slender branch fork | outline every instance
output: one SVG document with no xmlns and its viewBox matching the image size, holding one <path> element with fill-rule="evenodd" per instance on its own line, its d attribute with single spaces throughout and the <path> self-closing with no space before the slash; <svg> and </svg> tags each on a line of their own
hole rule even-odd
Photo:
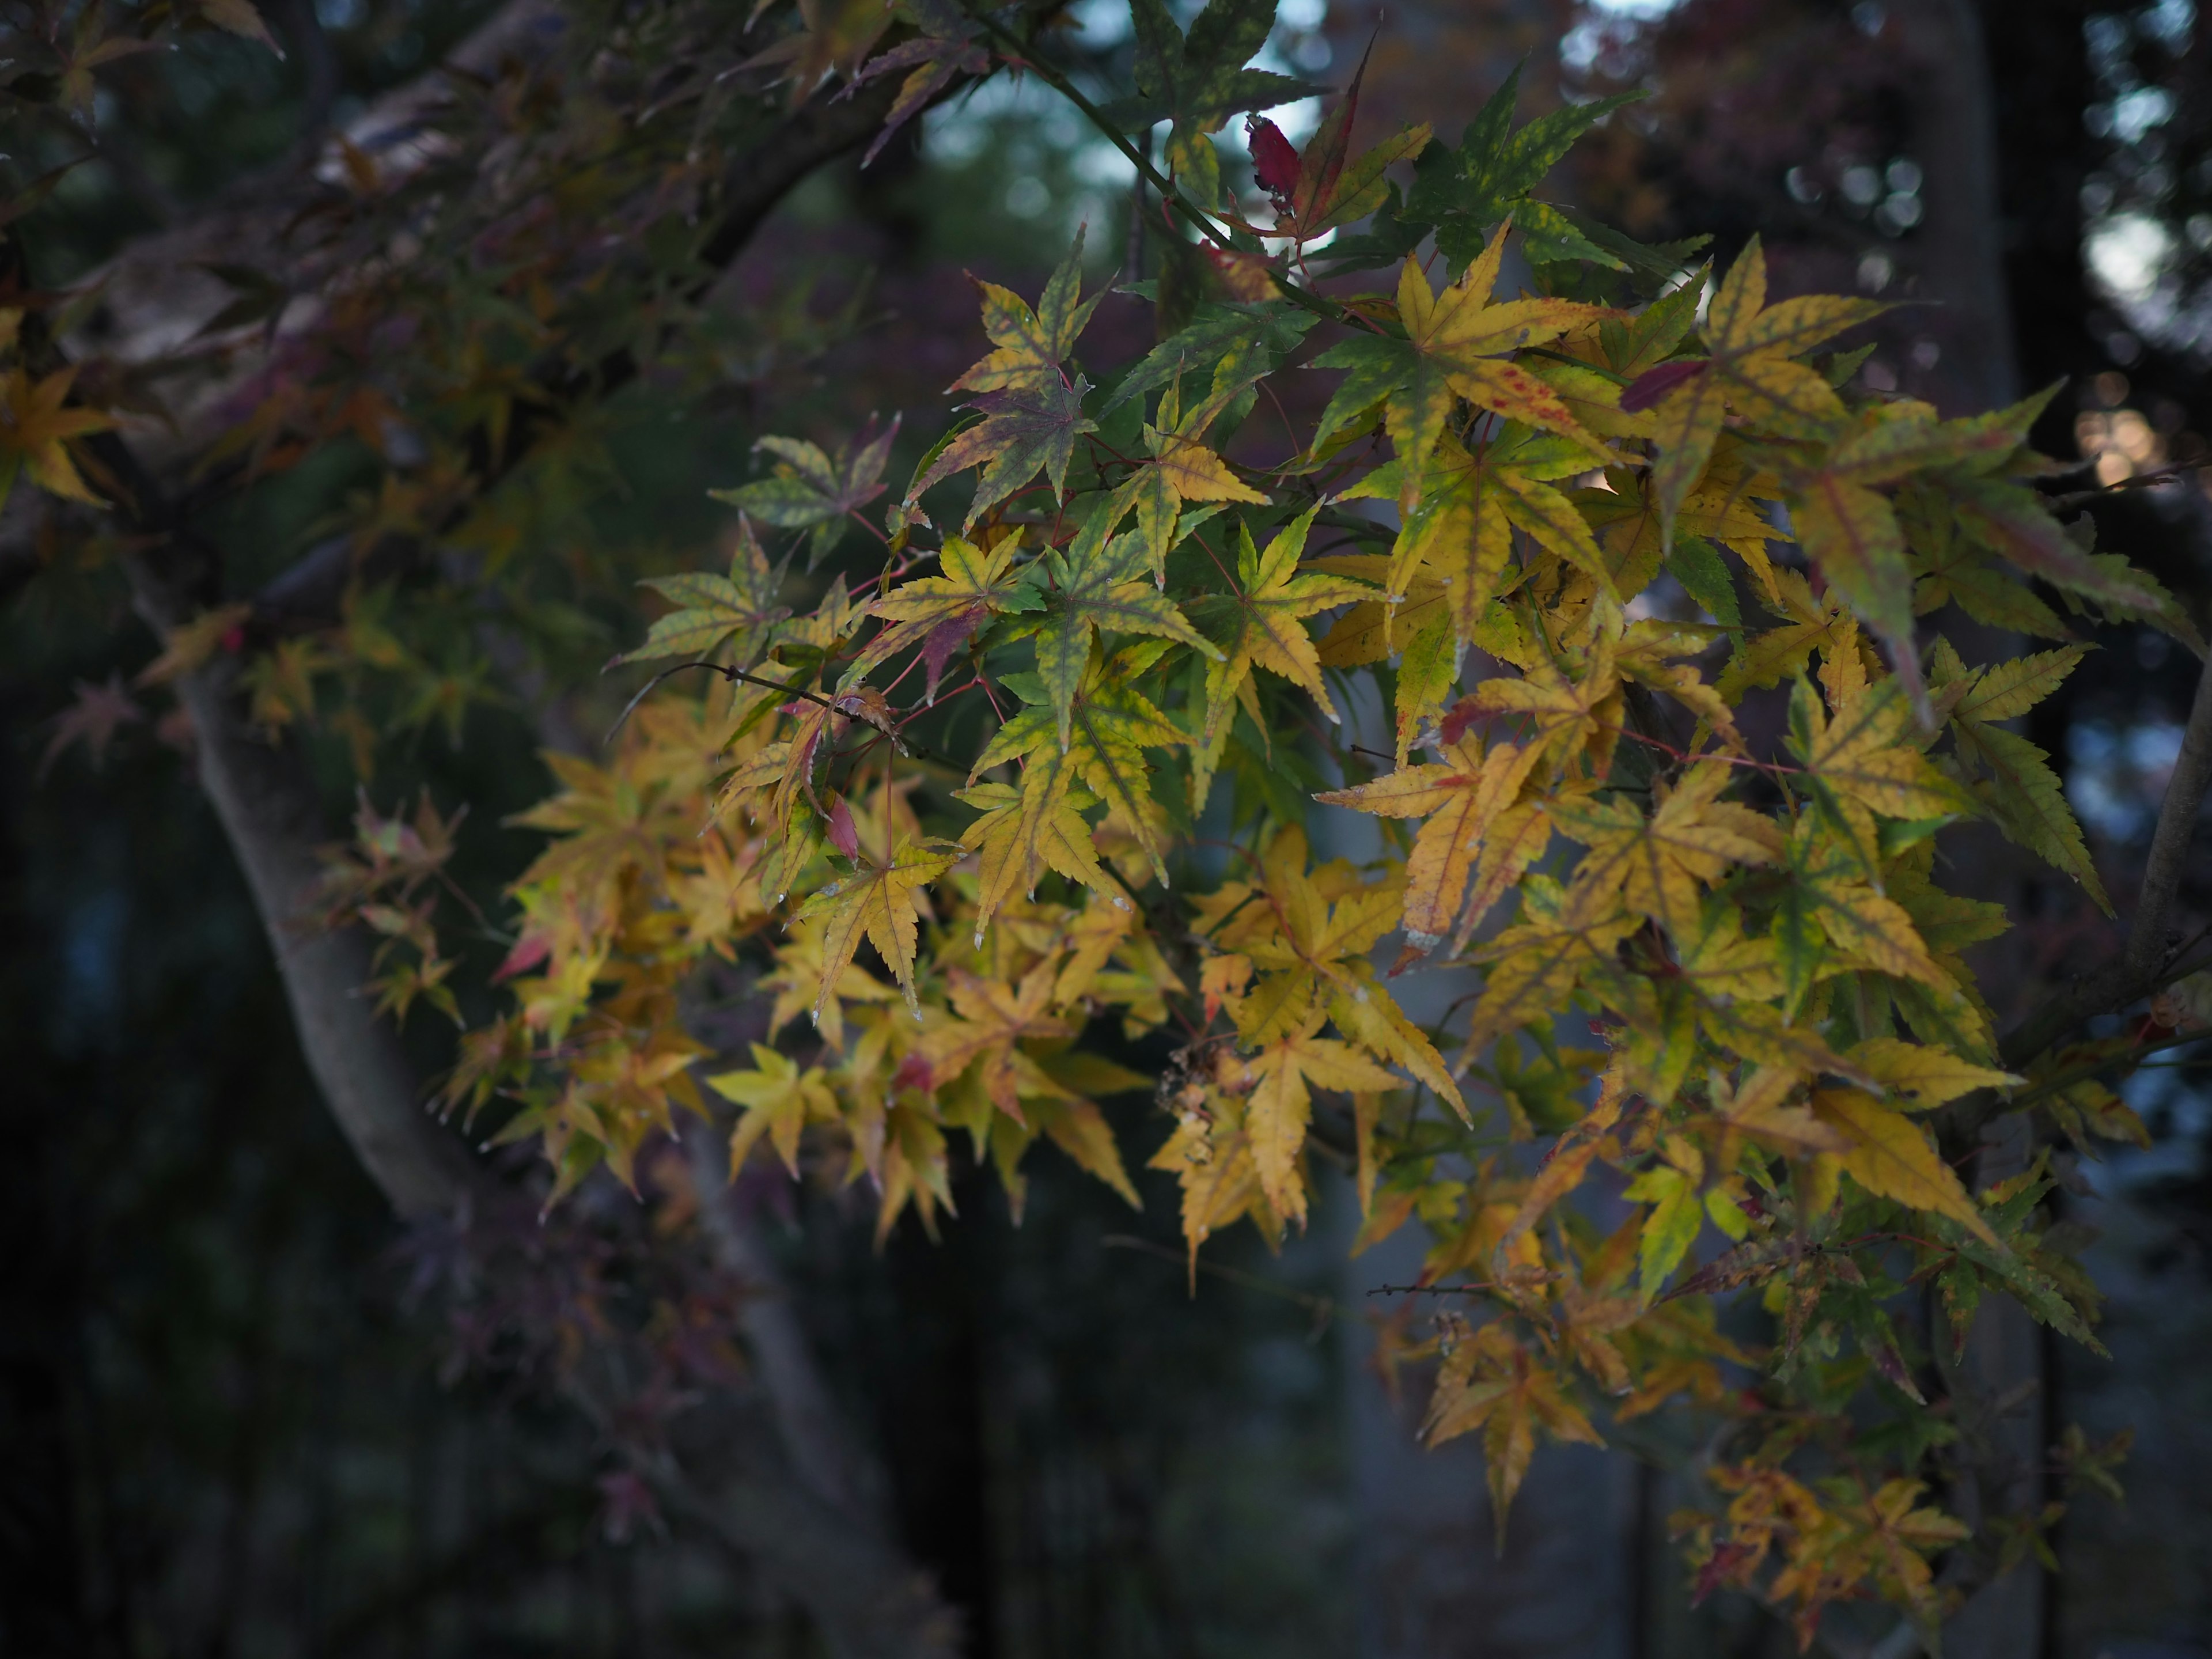
<svg viewBox="0 0 2212 1659">
<path fill-rule="evenodd" d="M 2078 978 L 2053 994 L 2002 1040 L 1999 1055 L 2008 1068 L 2017 1070 L 2046 1053 L 2090 1017 L 2119 1012 L 2181 976 L 2171 932 L 2173 909 L 2208 786 L 2212 786 L 2212 658 L 2208 658 L 2197 683 L 2180 750 L 2161 805 L 2122 955 L 2118 961 Z M 1978 1091 L 1941 1109 L 1934 1123 L 1946 1152 L 1971 1146 L 1986 1124 L 2014 1109 L 2011 1100 L 1995 1091 Z"/>
</svg>

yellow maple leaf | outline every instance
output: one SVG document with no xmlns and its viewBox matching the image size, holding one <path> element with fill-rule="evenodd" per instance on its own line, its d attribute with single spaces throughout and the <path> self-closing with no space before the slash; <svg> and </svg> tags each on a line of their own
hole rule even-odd
<svg viewBox="0 0 2212 1659">
<path fill-rule="evenodd" d="M 909 1007 L 918 1011 L 914 983 L 915 954 L 923 890 L 956 861 L 959 849 L 932 840 L 920 842 L 902 839 L 888 866 L 866 865 L 811 896 L 799 911 L 797 920 L 823 917 L 823 969 L 816 1001 L 817 1017 L 830 1000 L 864 936 L 876 947 L 904 994 Z"/>
<path fill-rule="evenodd" d="M 1702 915 L 1701 884 L 1711 884 L 1735 866 L 1777 863 L 1784 851 L 1784 836 L 1772 820 L 1754 810 L 1718 799 L 1733 772 L 1723 762 L 1708 761 L 1693 765 L 1673 787 L 1655 784 L 1653 810 L 1648 817 L 1630 799 L 1617 794 L 1605 801 L 1569 794 L 1556 795 L 1545 807 L 1555 828 L 1589 849 L 1575 871 L 1569 905 L 1593 914 L 1609 908 L 1614 896 L 1671 933 L 1687 931 Z"/>
<path fill-rule="evenodd" d="M 1851 1145 L 1838 1155 L 1842 1168 L 1869 1192 L 1919 1210 L 1942 1214 L 1962 1224 L 1993 1249 L 2005 1249 L 1954 1172 L 1943 1163 L 1927 1132 L 1903 1114 L 1886 1107 L 1871 1096 L 1855 1089 L 1815 1090 L 1810 1103 L 1815 1116 L 1843 1133 Z"/>
<path fill-rule="evenodd" d="M 1425 1425 L 1425 1437 L 1432 1446 L 1482 1428 L 1487 1474 L 1501 1551 L 1508 1512 L 1531 1461 L 1540 1430 L 1554 1439 L 1595 1446 L 1605 1443 L 1552 1365 L 1516 1340 L 1504 1322 L 1496 1322 L 1452 1346 L 1440 1370 Z"/>
<path fill-rule="evenodd" d="M 0 501 L 3 501 L 18 465 L 28 471 L 33 481 L 52 494 L 89 505 L 105 505 L 86 485 L 69 450 L 73 440 L 114 428 L 113 419 L 93 409 L 64 406 L 78 370 L 73 364 L 35 380 L 19 365 L 0 378 Z"/>
<path fill-rule="evenodd" d="M 1539 809 L 1519 809 L 1520 798 L 1542 750 L 1502 742 L 1486 749 L 1470 735 L 1445 748 L 1446 761 L 1406 767 L 1374 782 L 1316 795 L 1321 801 L 1390 817 L 1424 817 L 1407 865 L 1404 925 L 1411 942 L 1425 951 L 1455 929 L 1465 938 L 1480 915 L 1468 900 L 1468 879 L 1480 870 L 1510 868 L 1512 880 L 1540 855 L 1551 828 Z M 1518 810 L 1527 821 L 1507 823 Z M 1478 879 L 1478 894 L 1490 884 Z"/>
<path fill-rule="evenodd" d="M 1243 1062 L 1244 1077 L 1251 1087 L 1245 1105 L 1245 1128 L 1261 1188 L 1279 1214 L 1303 1223 L 1306 1214 L 1306 1197 L 1296 1169 L 1311 1115 L 1310 1086 L 1346 1091 L 1385 1090 L 1399 1085 L 1395 1077 L 1344 1042 L 1317 1036 L 1322 1021 L 1316 1016 L 1301 1029 L 1273 1040 Z"/>
<path fill-rule="evenodd" d="M 751 1044 L 754 1068 L 720 1073 L 706 1079 L 710 1088 L 747 1109 L 732 1133 L 730 1153 L 731 1170 L 740 1170 L 751 1150 L 766 1135 L 793 1178 L 799 1175 L 798 1153 L 801 1133 L 808 1121 L 836 1122 L 839 1116 L 837 1101 L 819 1066 L 802 1069 L 793 1060 L 760 1043 Z"/>
</svg>

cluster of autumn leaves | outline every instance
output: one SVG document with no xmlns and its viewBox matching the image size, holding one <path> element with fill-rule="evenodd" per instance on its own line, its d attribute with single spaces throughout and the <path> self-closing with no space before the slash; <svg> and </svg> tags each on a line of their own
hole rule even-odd
<svg viewBox="0 0 2212 1659">
<path fill-rule="evenodd" d="M 516 887 L 504 1012 L 463 1034 L 444 1105 L 545 1151 L 560 1195 L 603 1164 L 622 1180 L 681 1112 L 733 1115 L 732 1163 L 874 1189 L 880 1232 L 951 1214 L 955 1157 L 991 1165 L 1019 1215 L 1030 1150 L 1042 1139 L 1135 1206 L 1123 1137 L 1149 1097 L 1148 1165 L 1174 1180 L 1188 1251 L 1244 1221 L 1273 1243 L 1310 1218 L 1331 1164 L 1348 1172 L 1365 1247 L 1418 1224 L 1441 1317 L 1388 1328 L 1391 1359 L 1436 1361 L 1429 1437 L 1480 1436 L 1501 1519 L 1543 1440 L 1602 1443 L 1606 1427 L 1683 1404 L 1723 1421 L 1700 1472 L 1717 1501 L 1684 1522 L 1700 1587 L 1754 1589 L 1812 1631 L 1833 1601 L 1874 1595 L 1932 1626 L 1946 1609 L 1931 1561 L 1962 1541 L 2020 1559 L 2054 1515 L 1984 1519 L 1981 1536 L 1927 1500 L 1952 1431 L 1929 1391 L 1989 1293 L 2093 1346 L 2094 1292 L 2045 1216 L 2048 1163 L 1976 1194 L 1937 1148 L 1929 1115 L 1980 1090 L 2040 1109 L 2081 1146 L 2142 1133 L 2104 1081 L 2138 1054 L 2120 1039 L 2004 1067 L 1966 951 L 2004 932 L 2002 908 L 1945 890 L 1942 831 L 1978 817 L 2111 908 L 2048 757 L 2009 726 L 2081 659 L 2064 615 L 2149 622 L 2204 648 L 2158 584 L 2051 516 L 2025 437 L 2045 398 L 1964 420 L 1864 387 L 1838 338 L 1881 307 L 1841 295 L 1770 299 L 1756 240 L 1722 274 L 1624 240 L 1529 193 L 1600 106 L 1511 125 L 1511 82 L 1448 151 L 1419 127 L 1351 155 L 1358 82 L 1302 153 L 1262 120 L 1251 145 L 1273 224 L 1238 217 L 1210 137 L 1231 116 L 1311 90 L 1246 64 L 1273 21 L 1257 0 L 1214 0 L 1188 32 L 1141 0 L 1127 131 L 1169 122 L 1170 190 L 1207 234 L 1222 295 L 1097 386 L 1076 356 L 1090 317 L 1079 240 L 1035 300 L 979 283 L 989 352 L 954 383 L 966 409 L 881 520 L 882 560 L 823 584 L 771 557 L 761 533 L 826 557 L 879 494 L 898 428 L 868 427 L 837 447 L 770 437 L 771 475 L 718 495 L 738 511 L 729 568 L 654 580 L 667 610 L 627 660 L 723 671 L 647 695 L 604 758 L 549 756 L 559 788 L 520 822 L 547 840 Z M 376 931 L 379 1011 L 460 1010 L 438 920 L 456 821 L 382 817 L 367 804 L 327 890 L 332 914 Z M 19 360 L 20 312 L 0 309 L 0 500 L 18 478 L 82 503 L 113 492 L 80 441 L 114 422 Z M 910 0 L 915 29 L 858 73 L 908 72 L 896 120 L 989 61 L 987 21 L 940 0 Z M 256 658 L 252 714 L 272 729 L 313 713 L 321 645 L 302 635 Z M 845 8 L 790 40 L 795 88 L 867 58 L 890 13 Z M 1292 454 L 1241 433 L 1297 362 L 1343 376 Z M 173 629 L 150 679 L 243 647 L 241 605 Z M 1974 665 L 1929 626 L 1953 612 L 2047 648 Z M 362 600 L 339 659 L 391 665 L 402 649 Z M 741 1059 L 707 1041 L 714 1002 L 758 1012 Z M 1308 276 L 1395 264 L 1394 290 L 1330 296 Z M 2073 1436 L 2055 1454 L 2069 1478 L 2108 1485 L 2111 1455 Z M 1943 1318 L 1932 1336 L 1896 1316 L 1911 1287 L 1931 1285 Z M 957 531 L 941 486 L 973 477 Z M 2201 1024 L 2201 985 L 2167 1012 Z M 465 690 L 420 703 L 457 720 Z M 1317 761 L 1338 787 L 1296 787 Z"/>
<path fill-rule="evenodd" d="M 1689 1528 L 1702 1586 L 1757 1589 L 1811 1629 L 1835 1600 L 1874 1594 L 1931 1623 L 1944 1610 L 1929 1560 L 1968 1530 L 1923 1499 L 1944 1437 L 1925 1396 L 1929 1358 L 1893 1312 L 1908 1285 L 1935 1283 L 1954 1344 L 1990 1290 L 2085 1343 L 2094 1297 L 2040 1218 L 2046 1167 L 1978 1195 L 1937 1151 L 1927 1115 L 1976 1090 L 2041 1104 L 2083 1143 L 2140 1130 L 2079 1054 L 2008 1073 L 1964 951 L 2004 930 L 2002 909 L 1944 890 L 1939 832 L 1977 817 L 2106 900 L 2048 759 L 2005 724 L 2056 688 L 2081 655 L 2057 611 L 2150 620 L 2201 646 L 2157 584 L 2063 528 L 2043 507 L 2026 434 L 2042 400 L 1961 421 L 1857 384 L 1863 354 L 1832 344 L 1879 307 L 1835 295 L 1768 301 L 1762 253 L 1584 298 L 1625 264 L 1525 192 L 1571 136 L 1484 118 L 1488 162 L 1434 169 L 1418 131 L 1378 161 L 1257 144 L 1288 238 L 1398 208 L 1382 166 L 1420 155 L 1447 281 L 1409 254 L 1391 292 L 1325 299 L 1247 250 L 1262 296 L 1213 301 L 1103 387 L 1085 378 L 1080 239 L 1035 301 L 980 283 L 989 352 L 955 384 L 968 408 L 883 520 L 881 568 L 821 586 L 769 557 L 761 528 L 826 553 L 877 492 L 896 428 L 866 430 L 838 451 L 773 439 L 774 475 L 723 495 L 741 511 L 731 566 L 653 582 L 670 608 L 629 659 L 724 670 L 647 696 L 603 761 L 551 757 L 560 790 L 521 821 L 549 839 L 518 886 L 507 1012 L 465 1035 L 445 1103 L 471 1116 L 501 1100 L 501 1139 L 538 1140 L 565 1190 L 603 1163 L 621 1177 L 681 1112 L 736 1111 L 732 1159 L 875 1189 L 881 1231 L 950 1213 L 957 1148 L 995 1169 L 1018 1214 L 1030 1149 L 1043 1139 L 1135 1205 L 1139 1197 L 1103 1102 L 1156 1103 L 1149 1165 L 1175 1179 L 1189 1250 L 1245 1220 L 1273 1242 L 1310 1218 L 1325 1163 L 1351 1171 L 1365 1247 L 1416 1221 L 1429 1240 L 1424 1283 L 1460 1288 L 1427 1336 L 1393 1326 L 1393 1354 L 1438 1360 L 1429 1436 L 1480 1435 L 1501 1517 L 1543 1439 L 1601 1442 L 1601 1425 L 1685 1402 L 1729 1420 L 1705 1474 L 1723 1504 Z M 332 902 L 383 932 L 386 1005 L 451 1001 L 430 914 L 452 826 L 365 817 Z M 1324 319 L 1340 384 L 1297 453 L 1254 465 L 1238 428 Z M 1320 816 L 1284 781 L 1318 756 L 1344 780 L 1314 798 L 1372 821 L 1378 856 L 1325 856 Z M 1975 665 L 1918 623 L 1950 607 L 2051 647 Z M 1148 89 L 1200 145 L 1225 91 L 1163 56 Z M 741 1063 L 701 1039 L 703 996 L 767 1006 Z M 1401 994 L 1437 968 L 1465 994 L 1425 1024 Z M 968 474 L 974 490 L 957 531 L 924 496 Z M 1516 225 L 1536 291 L 1501 294 Z"/>
<path fill-rule="evenodd" d="M 2138 1129 L 2093 1078 L 2008 1074 L 1963 951 L 2003 931 L 2002 910 L 1942 887 L 1937 832 L 1979 816 L 2104 897 L 2047 761 L 2003 725 L 2061 683 L 2078 644 L 1970 667 L 1943 638 L 1917 655 L 1911 619 L 1948 603 L 2009 629 L 2065 635 L 2021 569 L 2078 606 L 2185 626 L 2149 580 L 2075 543 L 2037 504 L 2025 434 L 2038 403 L 1963 422 L 1850 387 L 1857 355 L 1812 356 L 1872 307 L 1826 296 L 1765 304 L 1759 250 L 1626 311 L 1543 295 L 1496 300 L 1504 227 L 1443 290 L 1409 258 L 1395 295 L 1351 301 L 1329 362 L 1349 371 L 1307 449 L 1273 469 L 1236 465 L 1219 446 L 1310 323 L 1286 301 L 1215 306 L 1102 395 L 1071 364 L 1089 309 L 1073 252 L 1036 302 L 983 285 L 990 355 L 962 378 L 977 412 L 926 459 L 890 519 L 882 574 L 791 614 L 792 578 L 744 527 L 730 572 L 659 583 L 674 606 L 636 657 L 705 659 L 739 672 L 727 689 L 649 698 L 605 764 L 555 758 L 562 791 L 524 820 L 551 838 L 521 884 L 512 1014 L 466 1036 L 448 1103 L 521 1102 L 500 1133 L 540 1138 L 566 1186 L 603 1160 L 618 1173 L 706 1089 L 738 1109 L 732 1156 L 876 1188 L 881 1229 L 951 1212 L 952 1139 L 997 1170 L 1018 1212 L 1028 1150 L 1042 1138 L 1134 1204 L 1139 1199 L 1102 1101 L 1149 1093 L 1172 1121 L 1149 1161 L 1176 1179 L 1189 1249 L 1244 1219 L 1273 1240 L 1310 1217 L 1319 1158 L 1352 1170 L 1366 1246 L 1417 1218 L 1431 1239 L 1425 1279 L 1470 1287 L 1464 1304 L 1403 1353 L 1440 1356 L 1430 1436 L 1482 1435 L 1501 1515 L 1543 1438 L 1599 1442 L 1598 1402 L 1618 1421 L 1686 1399 L 1739 1420 L 1709 1474 L 1727 1505 L 1692 1528 L 1703 1585 L 1759 1587 L 1810 1629 L 1838 1597 L 1877 1594 L 1931 1621 L 1942 1611 L 1928 1560 L 1967 1529 L 1923 1501 L 1929 1434 L 1898 1458 L 1850 1451 L 1864 1410 L 1925 1417 L 1925 1360 L 1889 1305 L 1909 1280 L 1935 1279 L 1958 1341 L 1985 1288 L 2089 1342 L 2081 1273 L 2038 1229 L 2045 1169 L 1977 1196 L 1937 1152 L 1925 1115 L 1975 1089 L 2040 1092 L 2083 1139 Z M 1262 791 L 1224 817 L 1215 779 L 1328 732 L 1370 675 L 1389 704 L 1395 755 L 1328 745 L 1352 781 L 1317 798 L 1378 822 L 1382 857 L 1318 858 L 1304 818 Z M 717 1071 L 686 1016 L 702 961 L 718 957 L 774 1000 L 747 1063 Z M 1471 969 L 1458 1011 L 1424 1026 L 1399 998 L 1414 964 Z M 964 524 L 923 550 L 922 491 L 969 470 L 979 476 Z M 1769 1348 L 1722 1330 L 1714 1297 L 1737 1291 L 1774 1316 Z M 918 738 L 981 725 L 953 763 Z M 1783 732 L 1762 745 L 1745 732 L 1747 704 Z M 1533 1165 L 1510 1146 L 1555 1136 Z M 1349 506 L 1394 505 L 1399 529 Z"/>
</svg>

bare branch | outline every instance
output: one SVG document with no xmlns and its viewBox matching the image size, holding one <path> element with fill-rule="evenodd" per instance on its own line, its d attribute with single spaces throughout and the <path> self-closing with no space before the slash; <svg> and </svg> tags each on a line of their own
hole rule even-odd
<svg viewBox="0 0 2212 1659">
<path fill-rule="evenodd" d="M 2181 746 L 2160 809 L 2123 960 L 2129 973 L 2147 979 L 2166 965 L 2170 919 L 2208 783 L 2212 783 L 2212 659 L 2208 659 L 2198 681 Z"/>
</svg>

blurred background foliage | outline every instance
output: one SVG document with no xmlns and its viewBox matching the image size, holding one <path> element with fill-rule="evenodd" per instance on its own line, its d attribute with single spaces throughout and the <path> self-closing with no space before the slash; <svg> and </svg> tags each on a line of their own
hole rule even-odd
<svg viewBox="0 0 2212 1659">
<path fill-rule="evenodd" d="M 0 1650 L 27 1656 L 795 1654 L 805 1628 L 761 1586 L 634 1504 L 590 1431 L 467 1346 L 313 1096 L 245 887 L 192 781 L 185 733 L 127 714 L 103 745 L 55 744 L 74 696 L 128 678 L 147 655 L 103 572 L 62 565 L 22 591 L 0 624 L 0 903 L 9 1156 L 0 1165 L 9 1313 L 0 1323 Z M 845 1404 L 889 1468 L 905 1541 L 966 1613 L 976 1656 L 1747 1656 L 1788 1651 L 1786 1632 L 1743 1606 L 1691 1609 L 1665 1537 L 1667 1480 L 1579 1453 L 1542 1460 L 1507 1555 L 1494 1560 L 1473 1463 L 1413 1455 L 1373 1354 L 1389 1263 L 1342 1262 L 1346 1194 L 1278 1261 L 1240 1236 L 1187 1298 L 1164 1177 L 1136 1218 L 1065 1165 L 1039 1164 L 1021 1228 L 978 1182 L 942 1243 L 907 1227 L 876 1254 L 865 1204 L 781 1206 L 786 1263 Z M 1523 57 L 1531 102 L 1648 88 L 1575 155 L 1563 191 L 1645 240 L 1713 230 L 1722 259 L 1760 231 L 1781 284 L 1946 301 L 1893 313 L 1876 370 L 1949 408 L 2069 378 L 2039 438 L 2118 491 L 2096 509 L 2101 538 L 2158 574 L 2203 622 L 2212 602 L 2212 19 L 2187 0 L 2109 9 L 2081 1 L 1409 0 L 1388 10 L 1285 0 L 1265 65 L 1340 83 L 1370 48 L 1364 122 L 1432 121 L 1447 137 Z M 703 493 L 753 476 L 752 440 L 771 431 L 838 441 L 872 413 L 912 410 L 890 475 L 905 477 L 977 342 L 966 271 L 1028 287 L 1080 224 L 1096 280 L 1173 255 L 1118 157 L 1038 84 L 1004 79 L 931 112 L 866 169 L 839 162 L 796 191 L 722 285 L 687 358 L 625 392 L 557 498 L 516 514 L 550 575 L 530 589 L 537 684 L 583 685 L 633 633 L 635 574 L 714 564 L 728 519 Z M 2130 1085 L 2154 1144 L 2075 1175 L 2073 1212 L 2099 1229 L 2111 1364 L 2073 1350 L 2044 1366 L 2053 1414 L 2138 1433 L 2126 1505 L 2086 1506 L 2067 1523 L 2039 1638 L 2050 1659 L 2183 1659 L 2212 1651 L 2212 1074 L 2188 1051 Z M 268 9 L 284 59 L 218 32 L 123 65 L 100 95 L 99 157 L 66 174 L 23 230 L 42 284 L 81 281 L 124 245 L 252 181 L 439 57 L 489 9 L 416 0 L 281 0 Z M 528 698 L 483 674 L 459 622 L 380 704 L 375 799 L 472 801 L 456 878 L 488 898 L 527 860 L 532 838 L 501 823 L 544 792 Z M 2105 629 L 2089 661 L 2034 716 L 2117 892 L 2143 850 L 2196 674 L 2149 630 Z M 340 447 L 242 501 L 230 539 L 280 568 L 378 475 Z M 2015 969 L 2063 975 L 2093 936 L 2075 896 L 2012 868 Z M 1079 0 L 1070 48 L 1111 66 L 1131 50 L 1119 0 Z M 1962 194 L 1959 99 L 1978 97 L 1995 143 L 1980 202 Z M 17 188 L 75 155 L 66 132 L 31 125 L 7 138 Z M 1116 362 L 1149 344 L 1146 310 L 1109 299 L 1086 349 Z M 623 1194 L 589 1188 L 572 1224 L 619 1237 L 640 1225 Z M 2212 898 L 2211 847 L 2190 871 L 2190 902 Z M 1276 116 L 1295 142 L 1319 119 L 1312 101 Z M 445 1063 L 433 1023 L 416 1019 L 426 1072 Z M 319 736 L 337 789 L 346 732 Z"/>
</svg>

